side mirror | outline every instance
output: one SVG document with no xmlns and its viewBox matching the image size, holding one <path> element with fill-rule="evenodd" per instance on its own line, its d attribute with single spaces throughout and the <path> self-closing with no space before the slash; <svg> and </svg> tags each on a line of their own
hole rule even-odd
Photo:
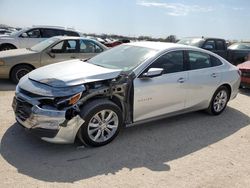
<svg viewBox="0 0 250 188">
<path fill-rule="evenodd" d="M 21 34 L 22 39 L 23 38 L 27 38 L 28 36 L 29 35 L 25 32 Z"/>
<path fill-rule="evenodd" d="M 150 68 L 147 72 L 142 74 L 142 78 L 146 78 L 149 77 L 150 78 L 162 75 L 163 71 L 163 68 Z"/>
<path fill-rule="evenodd" d="M 55 58 L 55 54 L 51 51 L 53 50 L 51 49 L 47 50 L 46 52 L 51 58 Z"/>
</svg>

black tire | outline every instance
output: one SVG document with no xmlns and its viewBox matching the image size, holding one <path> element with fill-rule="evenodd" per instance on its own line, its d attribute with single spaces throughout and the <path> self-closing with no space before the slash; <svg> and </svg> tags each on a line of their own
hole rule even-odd
<svg viewBox="0 0 250 188">
<path fill-rule="evenodd" d="M 11 81 L 15 83 L 16 84 L 18 83 L 21 78 L 22 77 L 28 73 L 33 70 L 33 67 L 32 67 L 28 65 L 19 65 L 15 67 L 11 70 L 10 77 Z"/>
<path fill-rule="evenodd" d="M 17 49 L 14 45 L 6 44 L 2 44 L 0 47 L 0 51 L 4 51 L 13 49 Z"/>
<path fill-rule="evenodd" d="M 225 109 L 229 100 L 229 91 L 227 87 L 223 86 L 222 86 L 218 88 L 215 92 L 210 102 L 210 104 L 208 108 L 207 107 L 207 112 L 212 115 L 218 115 L 222 113 Z M 226 103 L 224 103 L 220 105 L 218 103 L 217 107 L 219 105 L 220 107 L 216 109 L 215 105 L 216 102 L 219 103 L 218 100 L 217 96 L 218 96 L 220 92 L 221 93 L 222 91 L 226 96 L 226 98 L 224 99 L 220 99 L 225 102 Z"/>
<path fill-rule="evenodd" d="M 112 101 L 105 99 L 96 99 L 84 105 L 81 111 L 80 115 L 85 121 L 80 128 L 77 135 L 78 135 L 79 140 L 84 144 L 85 144 L 96 147 L 105 145 L 111 142 L 118 134 L 122 125 L 123 121 L 121 109 L 114 103 Z M 105 120 L 109 117 L 109 112 L 113 112 L 111 113 L 112 114 L 110 118 L 115 119 L 113 123 L 114 125 L 110 125 L 109 122 L 104 123 L 100 124 L 95 117 L 97 116 L 100 118 L 99 113 L 104 112 L 104 118 L 106 114 L 106 116 Z M 95 128 L 89 126 L 91 121 L 92 126 L 95 125 Z M 94 140 L 93 136 L 98 138 L 96 139 L 101 139 L 98 141 L 99 140 Z M 102 139 L 98 137 L 100 137 L 107 140 L 104 140 L 100 141 Z M 112 133 L 108 133 L 106 129 L 107 129 Z M 90 132 L 88 131 L 93 131 L 92 136 Z M 109 126 L 113 126 L 113 128 L 107 127 Z M 95 119 L 96 123 L 93 123 Z M 105 131 L 106 132 L 106 139 L 105 136 Z M 112 124 L 112 120 L 111 123 Z"/>
</svg>

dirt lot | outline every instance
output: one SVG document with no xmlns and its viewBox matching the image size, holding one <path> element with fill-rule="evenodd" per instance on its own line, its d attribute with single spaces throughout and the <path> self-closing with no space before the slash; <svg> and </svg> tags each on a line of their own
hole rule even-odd
<svg viewBox="0 0 250 188">
<path fill-rule="evenodd" d="M 16 124 L 11 107 L 11 103 L 15 86 L 5 80 L 0 80 L 0 135 L 1 139 L 0 174 L 0 187 L 99 187 L 221 187 L 249 187 L 250 183 L 250 90 L 242 90 L 235 100 L 231 101 L 226 111 L 220 116 L 213 117 L 201 112 L 191 113 L 154 122 L 125 129 L 121 133 L 111 144 L 98 148 L 83 148 L 76 145 L 55 145 L 44 142 L 32 136 Z"/>
</svg>

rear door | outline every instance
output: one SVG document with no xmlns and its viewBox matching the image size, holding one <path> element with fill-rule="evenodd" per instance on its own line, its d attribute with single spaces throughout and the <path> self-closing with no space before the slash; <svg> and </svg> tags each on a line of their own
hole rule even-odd
<svg viewBox="0 0 250 188">
<path fill-rule="evenodd" d="M 215 57 L 205 53 L 196 51 L 187 51 L 186 53 L 189 64 L 188 78 L 187 85 L 187 96 L 186 107 L 189 108 L 195 108 L 195 107 L 199 108 L 204 106 L 204 108 L 205 108 L 211 98 L 215 91 L 218 87 L 220 83 L 221 79 L 220 69 L 220 65 L 222 65 L 221 61 Z"/>
<path fill-rule="evenodd" d="M 150 66 L 146 68 L 140 76 L 134 79 L 134 122 L 154 117 L 181 110 L 185 107 L 186 91 L 187 73 L 184 66 L 183 51 L 173 51 L 167 53 L 163 55 L 153 62 Z M 163 74 L 159 76 L 151 78 L 143 78 L 141 75 L 146 72 L 151 68 L 163 68 L 164 70 Z"/>
</svg>

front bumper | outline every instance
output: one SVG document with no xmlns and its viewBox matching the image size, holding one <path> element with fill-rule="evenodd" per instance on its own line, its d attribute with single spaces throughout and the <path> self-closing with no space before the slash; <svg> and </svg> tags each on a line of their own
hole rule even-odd
<svg viewBox="0 0 250 188">
<path fill-rule="evenodd" d="M 30 103 L 26 100 L 20 96 L 15 96 L 13 100 L 12 106 L 15 113 L 16 119 L 18 123 L 19 123 L 28 130 L 43 140 L 54 143 L 73 143 L 78 130 L 84 121 L 78 116 L 73 117 L 71 120 L 66 120 L 65 115 L 66 111 L 63 110 L 61 111 L 53 109 L 46 109 L 42 108 L 35 104 L 35 105 Z"/>
</svg>

